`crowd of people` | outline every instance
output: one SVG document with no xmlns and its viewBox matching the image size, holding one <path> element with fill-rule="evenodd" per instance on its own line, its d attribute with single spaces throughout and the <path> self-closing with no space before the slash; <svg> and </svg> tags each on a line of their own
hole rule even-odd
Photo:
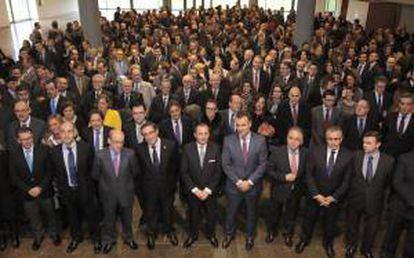
<svg viewBox="0 0 414 258">
<path fill-rule="evenodd" d="M 191 248 L 202 230 L 213 247 L 219 247 L 216 232 L 218 201 L 224 199 L 226 206 L 222 248 L 229 247 L 236 234 L 238 217 L 245 216 L 246 251 L 253 248 L 263 186 L 271 189 L 271 209 L 265 219 L 267 231 L 266 242 L 271 244 L 280 231 L 285 244 L 299 254 L 310 244 L 318 217 L 323 217 L 322 245 L 327 257 L 335 257 L 334 240 L 340 231 L 344 231 L 345 243 L 343 252 L 347 258 L 354 257 L 359 250 L 364 257 L 374 257 L 374 241 L 384 220 L 385 232 L 380 249 L 381 258 L 395 257 L 400 236 L 406 230 L 403 257 L 414 257 L 414 155 L 414 40 L 405 28 L 365 30 L 358 20 L 351 22 L 326 12 L 315 16 L 313 37 L 298 47 L 294 43 L 295 11 L 285 18 L 280 11 L 235 6 L 230 8 L 192 9 L 174 15 L 166 9 L 143 12 L 117 10 L 111 22 L 101 16 L 102 46 L 92 46 L 84 36 L 79 21 L 67 23 L 64 30 L 54 21 L 46 32 L 37 22 L 29 40 L 24 40 L 17 62 L 0 52 L 0 147 L 1 151 L 0 208 L 0 250 L 19 247 L 22 227 L 29 225 L 33 238 L 32 250 L 39 250 L 46 231 L 57 246 L 61 244 L 61 232 L 67 225 L 71 239 L 66 251 L 72 253 L 84 239 L 82 224 L 86 222 L 95 253 L 109 253 L 117 242 L 116 220 L 121 220 L 123 243 L 133 250 L 138 248 L 131 225 L 135 197 L 142 212 L 139 224 L 147 236 L 147 248 L 154 249 L 158 234 L 165 234 L 173 246 L 180 244 L 175 232 L 174 201 L 178 196 L 188 209 L 186 216 L 188 236 L 182 247 Z M 341 212 L 346 214 L 343 228 L 336 225 Z M 299 241 L 293 244 L 296 227 Z"/>
</svg>

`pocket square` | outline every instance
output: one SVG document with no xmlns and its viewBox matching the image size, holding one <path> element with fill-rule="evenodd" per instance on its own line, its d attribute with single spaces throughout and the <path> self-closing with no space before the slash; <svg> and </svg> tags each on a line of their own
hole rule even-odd
<svg viewBox="0 0 414 258">
<path fill-rule="evenodd" d="M 212 160 L 208 160 L 209 163 L 215 163 L 217 161 L 213 159 Z"/>
</svg>

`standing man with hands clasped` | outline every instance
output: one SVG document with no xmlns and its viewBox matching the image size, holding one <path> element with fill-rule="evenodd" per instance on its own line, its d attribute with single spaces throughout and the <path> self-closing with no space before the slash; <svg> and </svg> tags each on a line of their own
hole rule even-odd
<svg viewBox="0 0 414 258">
<path fill-rule="evenodd" d="M 198 124 L 195 129 L 194 136 L 196 140 L 184 146 L 182 154 L 181 165 L 181 174 L 185 187 L 185 191 L 189 195 L 187 199 L 189 208 L 189 215 L 190 225 L 189 236 L 182 247 L 189 248 L 198 238 L 198 232 L 202 224 L 201 216 L 203 207 L 205 210 L 206 224 L 206 234 L 209 241 L 214 247 L 218 247 L 218 241 L 215 235 L 215 231 L 217 207 L 216 199 L 219 185 L 222 174 L 221 161 L 221 154 L 218 145 L 209 141 L 210 132 L 207 124 Z"/>
<path fill-rule="evenodd" d="M 246 235 L 246 242 L 245 246 L 246 250 L 251 250 L 254 245 L 254 235 L 256 227 L 258 198 L 261 192 L 261 181 L 266 168 L 267 154 L 267 150 L 265 138 L 255 133 L 251 132 L 251 120 L 247 112 L 239 112 L 236 116 L 236 129 L 237 133 L 227 136 L 224 140 L 222 155 L 222 167 L 227 177 L 225 185 L 225 190 L 228 200 L 226 220 L 226 236 L 222 243 L 223 248 L 227 248 L 235 237 L 236 227 L 235 223 L 240 204 L 244 201 L 246 202 L 247 210 Z"/>
</svg>

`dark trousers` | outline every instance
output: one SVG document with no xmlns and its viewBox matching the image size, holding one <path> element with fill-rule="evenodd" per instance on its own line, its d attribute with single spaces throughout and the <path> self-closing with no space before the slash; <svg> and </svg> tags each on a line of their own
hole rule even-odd
<svg viewBox="0 0 414 258">
<path fill-rule="evenodd" d="M 226 234 L 229 235 L 234 236 L 236 232 L 236 216 L 238 213 L 240 205 L 244 200 L 246 204 L 246 211 L 247 215 L 246 224 L 246 236 L 250 238 L 254 236 L 257 220 L 257 211 L 258 193 L 253 190 L 248 191 L 250 192 L 244 193 L 239 192 L 227 191 L 226 193 L 228 200 L 226 216 Z"/>
<path fill-rule="evenodd" d="M 304 195 L 303 192 L 298 189 L 293 192 L 286 200 L 278 200 L 272 193 L 270 212 L 267 224 L 267 230 L 270 232 L 277 232 L 277 229 L 281 219 L 282 220 L 284 232 L 285 236 L 286 235 L 292 236 L 294 233 L 294 229 L 297 216 L 298 212 L 300 208 L 300 203 Z"/>
<path fill-rule="evenodd" d="M 116 225 L 117 217 L 119 216 L 121 221 L 122 231 L 122 237 L 124 241 L 129 242 L 133 240 L 132 224 L 132 204 L 129 206 L 124 206 L 117 202 L 113 202 L 103 201 L 103 208 L 104 214 L 103 223 L 102 238 L 103 244 L 111 244 L 116 242 Z"/>
<path fill-rule="evenodd" d="M 305 243 L 309 243 L 311 239 L 317 219 L 318 219 L 319 215 L 323 215 L 323 244 L 324 246 L 328 245 L 333 244 L 335 233 L 337 217 L 338 217 L 339 209 L 338 205 L 332 202 L 330 207 L 325 207 L 321 206 L 314 200 L 309 199 L 306 206 L 305 217 L 303 220 L 302 229 L 302 233 L 301 238 Z"/>
<path fill-rule="evenodd" d="M 144 189 L 145 203 L 145 217 L 148 223 L 148 234 L 153 235 L 157 233 L 157 226 L 160 217 L 163 223 L 163 227 L 162 231 L 165 233 L 170 233 L 174 231 L 173 222 L 173 212 L 174 192 L 168 193 L 163 192 L 164 189 Z"/>
<path fill-rule="evenodd" d="M 414 257 L 414 245 L 413 247 L 414 239 L 414 219 L 408 220 L 403 217 L 399 213 L 393 212 L 389 221 L 387 229 L 382 242 L 382 253 L 387 254 L 391 256 L 395 255 L 402 232 L 407 229 L 403 253 L 403 258 L 409 258 Z"/>
<path fill-rule="evenodd" d="M 73 240 L 81 241 L 83 240 L 82 223 L 85 219 L 87 221 L 91 238 L 95 242 L 99 241 L 99 231 L 98 227 L 99 221 L 97 218 L 98 211 L 96 201 L 90 197 L 89 201 L 84 201 L 79 191 L 75 189 L 72 190 L 62 198 L 66 210 L 70 228 L 70 235 Z"/>
<path fill-rule="evenodd" d="M 213 236 L 215 233 L 215 228 L 217 220 L 217 215 L 216 217 L 217 209 L 217 205 L 215 197 L 210 197 L 204 201 L 199 200 L 196 196 L 192 195 L 187 197 L 189 208 L 189 213 L 190 229 L 189 231 L 190 235 L 194 235 L 198 233 L 200 229 L 202 222 L 202 216 L 204 212 L 206 223 L 206 236 Z"/>
<path fill-rule="evenodd" d="M 345 242 L 347 247 L 357 247 L 359 238 L 359 228 L 362 221 L 363 229 L 361 244 L 361 251 L 368 252 L 372 251 L 373 244 L 378 231 L 378 227 L 381 219 L 381 214 L 372 215 L 367 213 L 363 210 L 357 210 L 351 207 L 349 207 L 347 211 L 347 227 L 345 235 Z"/>
<path fill-rule="evenodd" d="M 31 228 L 33 232 L 35 239 L 39 240 L 43 237 L 45 230 L 42 221 L 42 213 L 45 217 L 45 221 L 47 222 L 48 232 L 51 237 L 55 237 L 58 235 L 58 231 L 54 209 L 53 201 L 52 198 L 47 198 L 43 199 L 41 198 L 37 198 L 33 200 L 24 200 L 24 208 L 26 215 L 29 219 Z"/>
</svg>

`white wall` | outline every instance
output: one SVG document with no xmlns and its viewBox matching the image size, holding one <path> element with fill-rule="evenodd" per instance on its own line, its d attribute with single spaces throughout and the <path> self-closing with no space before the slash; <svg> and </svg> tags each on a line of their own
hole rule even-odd
<svg viewBox="0 0 414 258">
<path fill-rule="evenodd" d="M 405 26 L 410 33 L 414 33 L 414 6 L 404 5 L 402 5 L 401 11 L 400 22 L 400 26 Z"/>
<path fill-rule="evenodd" d="M 79 15 L 78 4 L 77 0 L 42 0 L 40 6 L 38 6 L 38 11 L 39 19 L 43 27 L 49 27 L 51 22 L 54 20 L 57 20 L 61 28 L 65 28 L 65 24 L 70 21 L 79 20 Z"/>
<path fill-rule="evenodd" d="M 7 10 L 6 1 L 8 0 L 0 0 L 0 28 L 8 27 L 9 25 L 9 19 Z"/>
<path fill-rule="evenodd" d="M 365 26 L 367 18 L 369 7 L 369 2 L 364 2 L 356 0 L 350 0 L 349 3 L 346 19 L 352 21 L 359 18 L 361 26 Z"/>
</svg>

